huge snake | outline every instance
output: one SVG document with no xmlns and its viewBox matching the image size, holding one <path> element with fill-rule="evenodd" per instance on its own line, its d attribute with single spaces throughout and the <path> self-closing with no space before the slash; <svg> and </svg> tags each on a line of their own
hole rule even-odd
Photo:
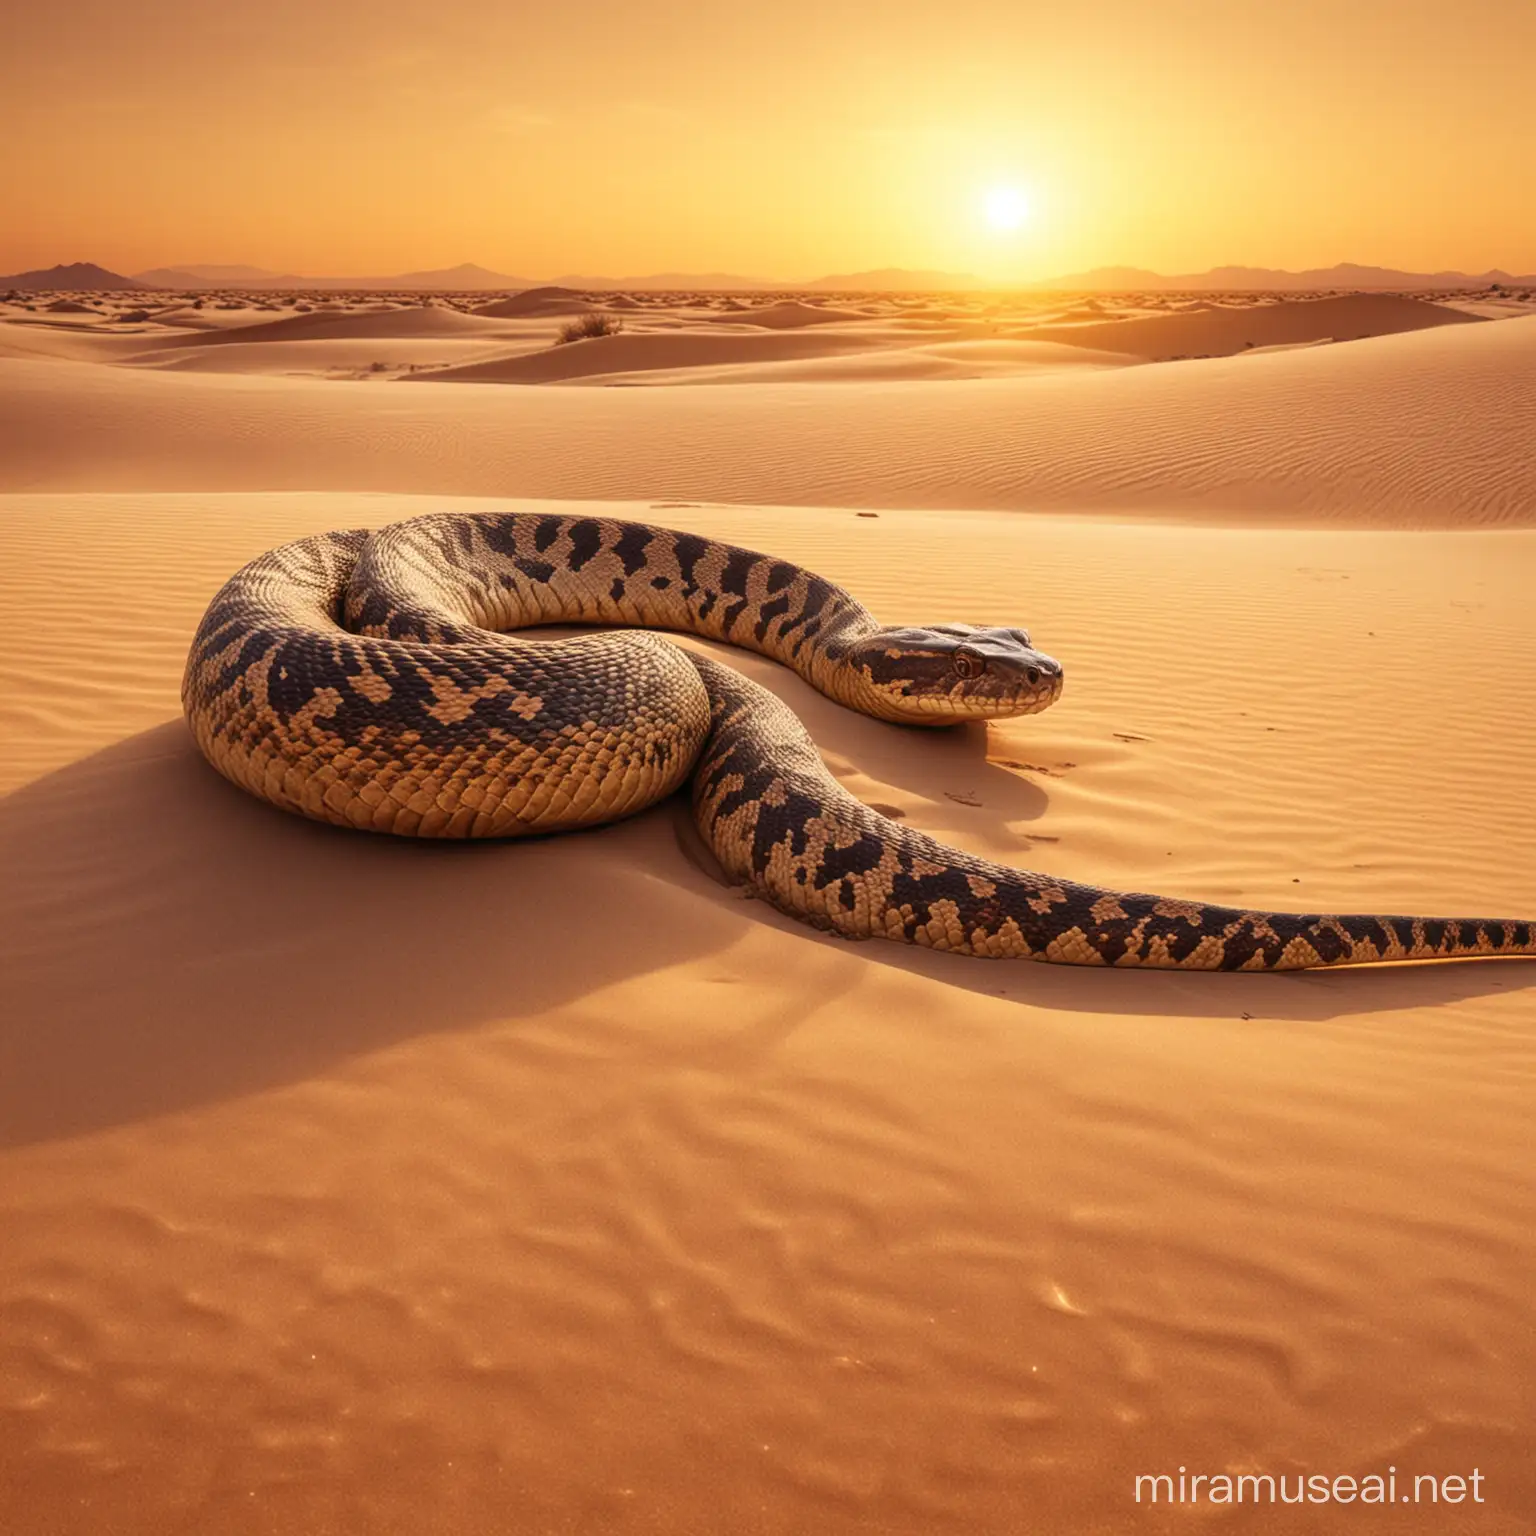
<svg viewBox="0 0 1536 1536">
<path fill-rule="evenodd" d="M 607 518 L 512 513 L 424 515 L 380 530 L 335 531 L 284 545 L 244 566 L 213 599 L 192 643 L 182 690 L 185 712 L 200 750 L 227 779 L 280 808 L 344 826 L 425 838 L 511 837 L 591 826 L 636 813 L 691 781 L 694 820 L 728 878 L 797 919 L 850 938 L 880 937 L 959 954 L 1086 965 L 1273 971 L 1381 961 L 1536 954 L 1536 925 L 1526 921 L 1256 911 L 1094 887 L 996 863 L 945 845 L 868 808 L 837 784 L 796 715 L 772 693 L 711 658 L 674 645 L 650 630 L 685 631 L 759 652 L 786 665 L 830 698 L 883 720 L 929 726 L 1039 712 L 1059 697 L 1063 671 L 1019 629 L 947 624 L 921 628 L 881 626 L 847 591 L 796 564 L 689 533 Z M 506 631 L 547 624 L 629 626 L 603 634 L 532 643 Z"/>
</svg>

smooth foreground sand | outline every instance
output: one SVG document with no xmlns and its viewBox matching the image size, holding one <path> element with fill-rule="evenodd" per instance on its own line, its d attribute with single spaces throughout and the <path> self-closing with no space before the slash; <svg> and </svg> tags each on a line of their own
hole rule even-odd
<svg viewBox="0 0 1536 1536">
<path fill-rule="evenodd" d="M 1536 1497 L 1532 1091 L 1536 1084 L 1536 969 L 1517 961 L 1269 978 L 1102 973 L 972 961 L 826 939 L 720 887 L 676 804 L 595 834 L 517 846 L 431 847 L 337 832 L 281 817 L 227 787 L 197 758 L 177 715 L 188 635 L 215 587 L 240 561 L 287 537 L 449 506 L 522 506 L 551 491 L 781 552 L 846 583 L 889 620 L 1025 623 L 1068 670 L 1063 702 L 1037 719 L 944 734 L 908 733 L 842 712 L 766 661 L 731 658 L 791 700 L 850 789 L 946 839 L 1008 861 L 1142 889 L 1279 906 L 1536 915 L 1533 676 L 1536 509 L 1528 444 L 1511 427 L 1536 392 L 1536 321 L 1512 320 L 1259 356 L 984 380 L 637 390 L 511 389 L 164 372 L 76 356 L 0 364 L 0 1468 L 6 1532 L 523 1532 L 1528 1531 Z M 1153 1510 L 1134 1501 L 1138 1472 L 1385 1473 L 1481 1474 L 1481 1505 Z"/>
</svg>

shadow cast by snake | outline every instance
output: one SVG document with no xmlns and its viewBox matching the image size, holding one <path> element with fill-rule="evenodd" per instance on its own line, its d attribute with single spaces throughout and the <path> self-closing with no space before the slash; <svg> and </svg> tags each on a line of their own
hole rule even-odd
<svg viewBox="0 0 1536 1536">
<path fill-rule="evenodd" d="M 521 843 L 440 844 L 354 834 L 294 819 L 254 801 L 208 771 L 179 720 L 137 736 L 45 777 L 0 802 L 0 865 L 8 872 L 0 919 L 0 1146 L 64 1136 L 301 1080 L 335 1062 L 418 1034 L 547 1010 L 632 972 L 637 954 L 658 969 L 723 946 L 733 935 L 726 907 L 679 932 L 654 921 L 654 876 L 645 868 L 643 819 L 588 835 Z"/>
<path fill-rule="evenodd" d="M 0 862 L 9 876 L 0 901 L 0 967 L 6 988 L 0 1037 L 0 1146 L 29 1145 L 302 1081 L 342 1061 L 417 1035 L 541 1013 L 631 975 L 723 951 L 759 922 L 841 960 L 899 968 L 941 983 L 960 1012 L 969 993 L 1072 1012 L 1319 1021 L 1415 1003 L 1442 1004 L 1536 981 L 1533 967 L 1474 961 L 1283 976 L 1095 971 L 959 958 L 875 942 L 857 945 L 810 931 L 762 904 L 730 897 L 680 851 L 658 819 L 688 817 L 675 801 L 614 827 L 538 841 L 449 844 L 365 836 L 305 822 L 260 805 L 207 771 L 179 722 L 165 724 L 48 775 L 0 802 Z M 984 732 L 924 738 L 914 759 L 924 782 L 964 766 L 972 779 L 986 772 Z M 1038 814 L 1046 798 L 1036 786 L 1002 774 L 1004 817 Z M 686 904 L 686 923 L 656 900 L 658 882 Z"/>
</svg>

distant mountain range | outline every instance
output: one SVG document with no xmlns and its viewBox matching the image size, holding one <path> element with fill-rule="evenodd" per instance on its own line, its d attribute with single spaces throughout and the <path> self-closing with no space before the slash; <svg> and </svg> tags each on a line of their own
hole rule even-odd
<svg viewBox="0 0 1536 1536">
<path fill-rule="evenodd" d="M 1334 267 L 1294 271 L 1245 266 L 1222 266 L 1199 273 L 1170 276 L 1148 270 L 1129 267 L 1104 267 L 1029 284 L 1032 289 L 1078 292 L 1154 290 L 1171 291 L 1300 291 L 1325 289 L 1380 290 L 1430 289 L 1503 286 L 1536 286 L 1536 275 L 1517 276 L 1497 269 L 1478 274 L 1450 271 L 1419 273 L 1342 262 Z"/>
<path fill-rule="evenodd" d="M 547 280 L 498 272 L 467 262 L 456 267 L 373 277 L 320 277 L 278 273 L 251 267 L 193 264 L 153 269 L 135 275 L 139 282 L 157 287 L 189 289 L 207 288 L 416 290 L 473 292 L 510 290 L 519 291 L 541 286 L 558 286 L 578 290 L 657 290 L 696 289 L 753 290 L 780 287 L 767 280 L 726 273 L 663 273 L 617 277 L 567 273 Z"/>
<path fill-rule="evenodd" d="M 334 289 L 457 291 L 520 290 L 537 285 L 534 279 L 496 272 L 467 262 L 451 268 L 411 272 L 384 276 L 342 277 L 312 276 L 274 272 L 255 267 L 194 264 L 152 269 L 135 275 L 137 281 L 147 286 L 175 289 L 222 289 L 226 288 L 327 290 Z"/>
<path fill-rule="evenodd" d="M 687 291 L 702 290 L 731 292 L 780 290 L 788 286 L 771 280 L 721 272 L 690 273 L 682 272 L 662 272 L 643 275 L 614 277 L 577 274 L 560 275 L 549 280 L 550 284 L 578 290 L 649 291 Z"/>
<path fill-rule="evenodd" d="M 501 273 L 470 263 L 448 268 L 369 277 L 319 277 L 277 273 L 251 266 L 194 264 L 157 268 L 126 277 L 91 263 L 74 263 L 0 277 L 0 288 L 43 290 L 219 289 L 516 292 L 550 283 L 575 290 L 668 291 L 932 292 L 997 290 L 997 284 L 969 274 L 890 268 L 831 275 L 796 284 L 719 272 L 668 272 L 619 277 L 570 274 L 546 280 Z M 1137 291 L 1307 291 L 1337 289 L 1398 291 L 1501 286 L 1536 287 L 1536 274 L 1517 276 L 1498 269 L 1475 275 L 1457 271 L 1417 273 L 1347 263 L 1303 272 L 1229 265 L 1200 273 L 1171 276 L 1132 267 L 1103 267 L 1022 285 L 1033 291 L 1090 292 Z"/>
<path fill-rule="evenodd" d="M 137 280 L 154 286 L 175 287 L 239 285 L 255 283 L 268 284 L 274 281 L 301 281 L 295 277 L 287 277 L 255 266 L 203 264 L 171 268 L 159 268 L 136 274 Z"/>
</svg>

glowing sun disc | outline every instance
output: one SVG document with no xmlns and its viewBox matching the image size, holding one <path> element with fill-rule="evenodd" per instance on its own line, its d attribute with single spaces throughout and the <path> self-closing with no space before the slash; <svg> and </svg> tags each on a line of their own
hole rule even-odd
<svg viewBox="0 0 1536 1536">
<path fill-rule="evenodd" d="M 986 192 L 983 207 L 986 220 L 991 227 L 1000 230 L 1011 230 L 1019 228 L 1024 222 L 1029 212 L 1027 200 L 1019 189 L 1011 187 L 999 187 Z"/>
</svg>

